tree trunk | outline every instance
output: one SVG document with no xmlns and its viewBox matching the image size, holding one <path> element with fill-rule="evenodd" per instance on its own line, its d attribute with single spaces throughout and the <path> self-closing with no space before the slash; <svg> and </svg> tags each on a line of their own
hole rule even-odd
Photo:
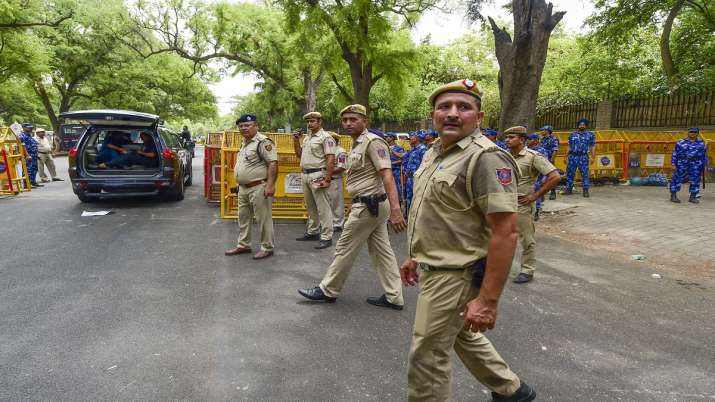
<svg viewBox="0 0 715 402">
<path fill-rule="evenodd" d="M 678 88 L 678 74 L 677 69 L 673 61 L 670 46 L 670 36 L 674 21 L 684 5 L 685 0 L 678 0 L 669 13 L 663 27 L 663 31 L 660 40 L 660 49 L 662 62 L 669 89 L 672 92 Z"/>
<path fill-rule="evenodd" d="M 52 126 L 54 132 L 59 134 L 59 119 L 55 111 L 48 94 L 44 86 L 40 80 L 35 80 L 33 83 L 33 89 L 40 99 L 45 109 Z"/>
<path fill-rule="evenodd" d="M 309 112 L 316 111 L 317 105 L 317 91 L 323 79 L 325 71 L 323 67 L 320 67 L 316 78 L 312 79 L 312 73 L 309 67 L 303 69 L 304 101 L 304 105 L 303 110 L 304 114 Z"/>
<path fill-rule="evenodd" d="M 550 36 L 555 26 L 561 21 L 565 12 L 552 13 L 553 7 L 551 3 L 547 5 L 545 0 L 513 0 L 512 7 L 514 22 L 514 41 L 506 30 L 498 27 L 494 20 L 490 16 L 489 20 L 495 39 L 496 55 L 500 68 L 498 79 L 500 93 L 501 109 L 499 123 L 500 130 L 517 125 L 523 125 L 530 129 L 534 128 L 537 98 L 542 74 L 546 58 Z"/>
</svg>

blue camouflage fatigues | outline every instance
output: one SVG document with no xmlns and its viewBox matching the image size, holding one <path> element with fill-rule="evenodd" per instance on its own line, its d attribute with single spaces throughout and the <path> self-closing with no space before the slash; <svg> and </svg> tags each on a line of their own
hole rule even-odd
<svg viewBox="0 0 715 402">
<path fill-rule="evenodd" d="M 18 137 L 23 144 L 25 148 L 27 153 L 32 159 L 26 162 L 28 170 L 28 174 L 31 184 L 36 184 L 36 178 L 38 170 L 38 145 L 36 141 L 32 136 L 27 133 L 23 131 Z"/>
<path fill-rule="evenodd" d="M 582 187 L 587 190 L 590 186 L 589 173 L 589 149 L 596 144 L 594 132 L 589 131 L 575 131 L 570 134 L 568 141 L 569 148 L 567 162 L 567 176 L 566 189 L 570 191 L 573 187 L 573 183 L 577 168 L 581 172 L 582 180 Z"/>
<path fill-rule="evenodd" d="M 543 155 L 553 164 L 555 155 L 558 150 L 559 146 L 559 139 L 552 134 L 546 136 L 541 138 L 539 147 L 540 146 L 544 151 Z"/>
<path fill-rule="evenodd" d="M 420 165 L 425 152 L 427 151 L 427 147 L 424 143 L 420 143 L 409 151 L 408 155 L 404 159 L 403 167 L 405 174 L 405 182 L 404 187 L 406 210 L 409 211 L 413 195 L 413 176 Z"/>
<path fill-rule="evenodd" d="M 507 144 L 503 141 L 496 139 L 494 142 L 496 145 L 503 149 L 508 150 Z"/>
<path fill-rule="evenodd" d="M 403 189 L 401 183 L 401 172 L 402 164 L 397 162 L 402 161 L 402 158 L 398 157 L 391 153 L 390 158 L 392 166 L 392 173 L 394 178 L 398 193 L 400 198 L 403 198 Z M 390 146 L 391 151 L 399 154 L 403 154 L 404 158 L 404 148 L 397 144 Z"/>
<path fill-rule="evenodd" d="M 703 140 L 699 138 L 693 141 L 685 137 L 677 142 L 671 157 L 671 162 L 675 170 L 672 177 L 670 187 L 670 192 L 676 192 L 680 191 L 682 181 L 686 176 L 689 180 L 689 192 L 692 194 L 698 194 L 700 186 L 700 176 L 703 169 L 707 164 L 706 146 Z"/>
</svg>

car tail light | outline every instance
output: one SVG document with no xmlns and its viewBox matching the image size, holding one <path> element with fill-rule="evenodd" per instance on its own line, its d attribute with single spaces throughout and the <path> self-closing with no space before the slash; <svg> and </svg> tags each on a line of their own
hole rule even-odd
<svg viewBox="0 0 715 402">
<path fill-rule="evenodd" d="M 169 149 L 164 149 L 162 152 L 162 157 L 165 159 L 171 160 L 176 158 L 176 154 L 173 150 Z"/>
<path fill-rule="evenodd" d="M 79 184 L 82 189 L 86 189 L 88 186 L 88 182 L 86 181 L 80 181 Z"/>
<path fill-rule="evenodd" d="M 68 152 L 68 156 L 72 158 L 76 158 L 77 154 L 77 148 L 75 147 L 71 148 L 70 148 Z"/>
</svg>

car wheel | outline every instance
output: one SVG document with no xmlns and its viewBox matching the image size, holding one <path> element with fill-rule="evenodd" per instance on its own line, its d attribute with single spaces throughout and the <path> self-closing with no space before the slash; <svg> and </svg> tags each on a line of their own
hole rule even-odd
<svg viewBox="0 0 715 402">
<path fill-rule="evenodd" d="M 175 183 L 173 188 L 166 192 L 166 200 L 180 201 L 184 199 L 184 173 L 182 168 L 179 175 L 179 180 Z"/>
<path fill-rule="evenodd" d="M 189 168 L 189 174 L 185 184 L 187 186 L 191 186 L 193 181 L 193 170 L 190 166 Z"/>
<path fill-rule="evenodd" d="M 81 190 L 79 190 L 76 194 L 79 200 L 83 203 L 87 203 L 91 201 L 91 198 L 87 196 L 85 192 Z"/>
</svg>

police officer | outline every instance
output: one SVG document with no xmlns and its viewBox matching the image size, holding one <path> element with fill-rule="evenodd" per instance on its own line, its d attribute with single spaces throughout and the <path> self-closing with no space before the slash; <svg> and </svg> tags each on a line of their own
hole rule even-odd
<svg viewBox="0 0 715 402">
<path fill-rule="evenodd" d="M 536 249 L 534 220 L 535 220 L 534 205 L 545 193 L 558 184 L 560 176 L 555 166 L 548 161 L 544 155 L 535 149 L 525 146 L 525 141 L 538 144 L 539 137 L 536 133 L 527 135 L 526 127 L 518 126 L 504 130 L 506 142 L 511 154 L 517 162 L 521 173 L 521 177 L 518 183 L 519 214 L 517 220 L 517 226 L 522 246 L 521 271 L 513 281 L 515 283 L 527 283 L 533 279 L 535 268 L 535 253 Z M 546 178 L 543 184 L 537 186 L 542 177 Z"/>
<path fill-rule="evenodd" d="M 546 152 L 544 155 L 546 156 L 548 161 L 554 164 L 556 154 L 558 150 L 559 146 L 559 138 L 553 135 L 553 127 L 550 125 L 545 125 L 540 128 L 541 140 L 541 145 Z M 554 187 L 549 194 L 549 200 L 556 200 L 556 190 Z"/>
<path fill-rule="evenodd" d="M 342 231 L 344 220 L 345 211 L 343 189 L 343 174 L 347 167 L 347 153 L 345 149 L 340 146 L 340 135 L 330 132 L 331 135 L 335 141 L 336 145 L 335 152 L 335 168 L 332 175 L 330 187 L 328 189 L 333 215 L 333 231 Z"/>
<path fill-rule="evenodd" d="M 688 201 L 695 204 L 699 203 L 698 196 L 700 185 L 700 177 L 704 169 L 707 165 L 707 161 L 706 145 L 703 140 L 699 138 L 699 128 L 693 127 L 688 130 L 688 136 L 682 139 L 677 142 L 672 154 L 671 161 L 674 171 L 671 181 L 670 188 L 671 196 L 670 201 L 676 203 L 681 203 L 676 194 L 680 191 L 683 180 L 687 177 L 690 183 L 689 188 L 690 197 Z"/>
<path fill-rule="evenodd" d="M 590 184 L 589 175 L 589 166 L 590 160 L 595 160 L 595 146 L 596 142 L 594 133 L 586 130 L 589 124 L 588 119 L 582 118 L 577 123 L 577 131 L 571 133 L 568 140 L 567 177 L 566 188 L 563 194 L 572 195 L 574 177 L 577 169 L 580 171 L 582 179 L 583 197 L 589 197 L 589 188 Z"/>
<path fill-rule="evenodd" d="M 497 145 L 503 149 L 508 149 L 506 144 L 504 141 L 497 139 L 498 134 L 497 130 L 490 128 L 484 128 L 486 129 L 482 129 L 483 134 L 489 139 Z"/>
<path fill-rule="evenodd" d="M 250 114 L 243 114 L 236 122 L 243 138 L 242 145 L 236 157 L 236 163 L 234 167 L 234 173 L 238 188 L 238 194 L 239 234 L 237 247 L 226 251 L 225 255 L 235 255 L 251 252 L 251 225 L 254 217 L 261 231 L 260 238 L 261 243 L 260 250 L 252 257 L 257 260 L 272 256 L 274 252 L 274 239 L 272 213 L 272 198 L 275 192 L 275 183 L 277 175 L 277 152 L 274 143 L 266 136 L 258 132 L 258 127 L 255 116 Z"/>
<path fill-rule="evenodd" d="M 38 146 L 37 141 L 33 138 L 32 133 L 34 126 L 32 123 L 25 123 L 21 126 L 23 130 L 18 137 L 20 141 L 22 141 L 26 151 L 26 163 L 30 182 L 32 188 L 45 187 L 37 182 L 36 178 L 38 170 Z"/>
<path fill-rule="evenodd" d="M 470 373 L 492 391 L 494 401 L 533 401 L 535 392 L 511 370 L 483 333 L 494 327 L 498 302 L 512 262 L 517 236 L 517 183 L 519 179 L 519 169 L 514 159 L 482 134 L 478 128 L 485 114 L 481 110 L 481 94 L 472 80 L 451 82 L 436 89 L 429 98 L 432 108 L 433 124 L 441 136 L 426 155 L 415 177 L 415 200 L 408 219 L 408 257 L 400 268 L 403 281 L 406 285 L 420 284 L 412 342 L 408 363 L 409 401 L 450 401 L 451 354 L 453 348 Z M 440 228 L 439 236 L 432 235 Z"/>
<path fill-rule="evenodd" d="M 411 205 L 413 194 L 413 176 L 420 166 L 424 154 L 427 150 L 425 143 L 424 145 L 425 135 L 422 129 L 410 134 L 410 144 L 411 148 L 408 155 L 404 160 L 403 169 L 405 176 L 404 190 L 406 210 L 408 214 Z"/>
<path fill-rule="evenodd" d="M 36 131 L 36 140 L 38 148 L 38 164 L 40 177 L 42 182 L 48 182 L 63 181 L 63 179 L 57 177 L 56 169 L 52 153 L 52 146 L 49 140 L 47 139 L 45 129 L 39 127 Z M 48 179 L 45 169 L 45 165 L 51 177 Z"/>
<path fill-rule="evenodd" d="M 396 143 L 396 134 L 393 132 L 386 132 L 385 138 L 389 146 L 390 152 L 390 158 L 393 176 L 398 192 L 401 204 L 402 204 L 404 191 L 402 185 L 401 172 L 402 168 L 403 158 L 406 154 L 404 148 L 400 145 Z"/>
<path fill-rule="evenodd" d="M 319 244 L 313 248 L 318 249 L 324 249 L 332 246 L 333 226 L 333 214 L 328 189 L 331 185 L 334 167 L 335 155 L 335 140 L 322 127 L 322 115 L 318 112 L 309 112 L 303 116 L 308 128 L 308 133 L 300 144 L 300 137 L 303 130 L 299 129 L 293 132 L 293 144 L 295 155 L 300 159 L 302 187 L 308 215 L 305 235 L 295 240 L 302 241 L 308 241 L 319 240 Z"/>
<path fill-rule="evenodd" d="M 390 244 L 386 222 L 387 220 L 397 232 L 403 231 L 406 225 L 400 208 L 398 196 L 391 170 L 388 145 L 382 138 L 366 130 L 368 122 L 366 108 L 361 105 L 349 105 L 341 111 L 341 123 L 346 132 L 353 140 L 353 146 L 348 156 L 347 185 L 352 202 L 349 215 L 343 231 L 336 245 L 335 257 L 319 286 L 313 288 L 297 290 L 301 295 L 315 301 L 335 302 L 364 243 L 368 243 L 368 250 L 385 293 L 378 297 L 368 297 L 367 302 L 376 306 L 402 310 L 404 304 L 400 279 L 396 259 Z"/>
</svg>

